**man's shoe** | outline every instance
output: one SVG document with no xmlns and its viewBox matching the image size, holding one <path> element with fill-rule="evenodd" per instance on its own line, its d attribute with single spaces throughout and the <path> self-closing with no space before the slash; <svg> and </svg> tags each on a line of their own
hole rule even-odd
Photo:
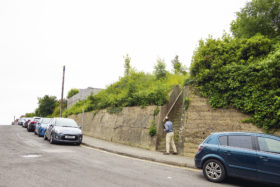
<svg viewBox="0 0 280 187">
<path fill-rule="evenodd" d="M 162 153 L 165 155 L 169 155 L 170 154 L 166 152 Z"/>
<path fill-rule="evenodd" d="M 178 155 L 178 153 L 177 152 L 173 152 L 173 155 Z"/>
</svg>

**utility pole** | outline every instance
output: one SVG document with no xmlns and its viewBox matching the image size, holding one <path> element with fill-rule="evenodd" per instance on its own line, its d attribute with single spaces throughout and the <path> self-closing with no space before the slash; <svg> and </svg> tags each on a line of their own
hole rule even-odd
<svg viewBox="0 0 280 187">
<path fill-rule="evenodd" d="M 65 66 L 63 66 L 63 71 L 62 86 L 61 98 L 60 105 L 60 117 L 62 117 L 63 103 L 63 99 L 64 85 L 65 70 Z"/>
</svg>

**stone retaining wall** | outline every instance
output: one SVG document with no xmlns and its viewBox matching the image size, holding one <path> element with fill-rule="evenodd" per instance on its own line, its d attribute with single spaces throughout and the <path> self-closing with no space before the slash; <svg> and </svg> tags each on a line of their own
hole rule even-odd
<svg viewBox="0 0 280 187">
<path fill-rule="evenodd" d="M 152 150 L 156 150 L 156 136 L 152 137 L 149 134 L 150 123 L 153 119 L 157 125 L 159 122 L 159 115 L 155 117 L 153 115 L 156 106 L 148 106 L 144 108 L 138 107 L 126 107 L 120 112 L 116 114 L 110 114 L 105 110 L 101 110 L 95 114 L 94 112 L 88 112 L 84 114 L 84 127 L 83 125 L 84 134 L 90 136 L 108 141 L 124 144 L 147 149 Z M 82 125 L 82 114 L 68 116 L 73 119 L 80 125 Z"/>
<path fill-rule="evenodd" d="M 242 123 L 241 120 L 250 117 L 232 108 L 226 109 L 212 109 L 208 103 L 208 99 L 200 97 L 198 93 L 194 93 L 194 89 L 185 88 L 185 94 L 180 97 L 178 102 L 169 116 L 174 122 L 174 129 L 178 138 L 177 143 L 179 154 L 191 157 L 193 157 L 197 151 L 198 145 L 209 135 L 213 132 L 232 131 L 259 132 L 263 134 L 263 130 L 250 123 Z M 125 107 L 121 112 L 114 114 L 109 114 L 106 110 L 102 110 L 96 113 L 92 112 L 86 112 L 84 115 L 84 134 L 90 136 L 108 141 L 129 145 L 151 150 L 165 151 L 165 134 L 163 131 L 163 120 L 170 106 L 171 102 L 159 108 L 160 112 L 157 116 L 153 116 L 157 106 L 148 106 L 143 108 L 139 107 Z M 157 128 L 157 134 L 152 138 L 149 134 L 149 130 L 152 120 L 154 120 Z M 184 108 L 183 100 L 187 95 L 190 99 L 190 103 L 187 111 L 184 111 L 183 106 Z M 82 125 L 82 114 L 68 116 L 78 122 L 79 125 Z M 176 87 L 170 97 L 170 101 L 174 100 L 176 93 L 178 94 L 180 89 Z M 280 131 L 274 132 L 274 134 L 280 136 Z"/>
<path fill-rule="evenodd" d="M 250 123 L 242 123 L 241 121 L 246 118 L 251 117 L 231 108 L 229 109 L 213 109 L 209 104 L 207 99 L 201 97 L 194 93 L 194 90 L 190 89 L 187 89 L 187 93 L 190 99 L 189 107 L 185 114 L 186 115 L 185 126 L 185 136 L 184 151 L 183 155 L 189 156 L 193 157 L 197 151 L 198 145 L 208 136 L 213 132 L 235 131 L 246 132 L 253 132 L 264 133 L 263 129 L 261 129 Z"/>
</svg>

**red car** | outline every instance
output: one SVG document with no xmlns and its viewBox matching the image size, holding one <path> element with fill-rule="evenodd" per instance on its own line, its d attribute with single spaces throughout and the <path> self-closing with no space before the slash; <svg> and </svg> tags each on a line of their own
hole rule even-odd
<svg viewBox="0 0 280 187">
<path fill-rule="evenodd" d="M 27 127 L 27 131 L 29 132 L 33 132 L 35 129 L 36 124 L 38 123 L 41 118 L 39 117 L 34 117 L 28 122 Z"/>
</svg>

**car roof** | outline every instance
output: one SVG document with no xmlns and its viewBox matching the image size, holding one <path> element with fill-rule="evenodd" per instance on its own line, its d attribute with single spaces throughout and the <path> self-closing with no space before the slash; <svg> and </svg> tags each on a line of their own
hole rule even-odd
<svg viewBox="0 0 280 187">
<path fill-rule="evenodd" d="M 261 133 L 245 132 L 215 132 L 210 134 L 214 135 L 218 135 L 216 136 L 225 135 L 242 135 L 257 136 L 267 137 L 276 138 L 280 138 L 279 136 L 268 134 Z"/>
</svg>

